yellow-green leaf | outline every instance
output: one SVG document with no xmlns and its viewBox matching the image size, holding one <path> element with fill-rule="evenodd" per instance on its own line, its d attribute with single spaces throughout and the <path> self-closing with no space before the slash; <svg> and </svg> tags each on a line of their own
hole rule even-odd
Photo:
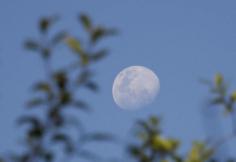
<svg viewBox="0 0 236 162">
<path fill-rule="evenodd" d="M 236 91 L 234 91 L 231 95 L 231 99 L 234 101 L 236 101 Z"/>
<path fill-rule="evenodd" d="M 66 40 L 67 45 L 75 52 L 77 53 L 81 53 L 82 51 L 81 45 L 80 41 L 72 37 L 67 37 Z"/>
<path fill-rule="evenodd" d="M 82 65 L 87 65 L 89 63 L 89 59 L 88 55 L 84 52 L 81 46 L 81 45 L 80 41 L 72 37 L 67 37 L 66 40 L 67 45 L 77 54 L 79 54 L 81 61 Z"/>
<path fill-rule="evenodd" d="M 215 83 L 218 87 L 219 86 L 223 83 L 223 76 L 219 73 L 215 75 Z"/>
</svg>

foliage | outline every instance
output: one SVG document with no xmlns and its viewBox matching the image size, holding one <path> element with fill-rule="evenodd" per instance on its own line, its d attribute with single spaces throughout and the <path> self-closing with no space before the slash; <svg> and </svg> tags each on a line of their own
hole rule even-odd
<svg viewBox="0 0 236 162">
<path fill-rule="evenodd" d="M 78 20 L 87 36 L 87 40 L 81 40 L 65 31 L 57 31 L 54 35 L 50 32 L 60 19 L 56 16 L 44 17 L 40 20 L 38 26 L 40 35 L 40 39 L 28 39 L 24 44 L 25 48 L 33 53 L 37 54 L 44 64 L 45 78 L 35 83 L 32 87 L 33 97 L 26 103 L 27 112 L 17 120 L 18 125 L 26 127 L 26 131 L 22 140 L 23 144 L 22 146 L 24 151 L 19 153 L 11 153 L 7 157 L 0 158 L 0 162 L 10 161 L 21 162 L 31 162 L 40 161 L 51 162 L 56 161 L 63 156 L 75 156 L 96 161 L 100 160 L 100 156 L 84 147 L 88 143 L 96 141 L 111 141 L 115 138 L 107 132 L 90 132 L 85 128 L 78 115 L 69 112 L 78 112 L 79 116 L 81 112 L 90 112 L 91 108 L 87 102 L 78 97 L 77 93 L 80 89 L 84 88 L 92 92 L 97 92 L 99 88 L 94 78 L 94 71 L 92 67 L 94 63 L 98 62 L 107 56 L 108 52 L 107 48 L 97 48 L 97 44 L 103 39 L 117 33 L 114 29 L 106 28 L 100 25 L 94 25 L 90 18 L 85 14 L 80 14 Z M 134 142 L 127 145 L 127 153 L 137 162 L 217 162 L 218 160 L 214 159 L 214 155 L 218 148 L 223 144 L 236 136 L 236 126 L 234 120 L 234 115 L 236 99 L 236 91 L 230 92 L 227 84 L 224 78 L 221 74 L 216 74 L 213 81 L 203 80 L 209 87 L 211 94 L 211 98 L 208 104 L 215 106 L 221 106 L 228 117 L 232 118 L 234 128 L 231 135 L 227 138 L 221 139 L 213 145 L 210 146 L 206 141 L 197 141 L 193 142 L 191 148 L 185 152 L 187 154 L 180 153 L 181 143 L 178 139 L 166 137 L 160 128 L 160 119 L 154 115 L 145 120 L 141 120 L 137 121 L 136 125 Z M 61 66 L 54 69 L 52 65 L 53 59 L 58 56 L 54 52 L 58 45 L 63 45 L 71 51 L 68 57 L 76 58 L 73 61 L 65 66 Z M 69 131 L 72 129 L 77 131 L 76 136 Z M 234 159 L 229 159 L 228 162 L 234 162 Z M 60 150 L 64 155 L 60 155 Z"/>
<path fill-rule="evenodd" d="M 159 127 L 160 120 L 156 117 L 152 116 L 146 121 L 138 121 L 137 124 L 136 136 L 138 137 L 138 142 L 135 144 L 130 144 L 128 147 L 128 151 L 130 155 L 138 161 L 141 162 L 169 162 L 167 161 L 176 162 L 203 162 L 207 160 L 212 156 L 213 150 L 209 148 L 206 147 L 204 143 L 200 142 L 194 142 L 192 147 L 186 157 L 183 157 L 179 155 L 178 150 L 180 146 L 180 141 L 176 139 L 164 137 Z"/>
<path fill-rule="evenodd" d="M 129 144 L 128 149 L 129 155 L 139 162 L 209 162 L 217 162 L 218 160 L 214 158 L 214 155 L 217 151 L 219 147 L 226 142 L 236 137 L 235 130 L 236 126 L 233 130 L 232 135 L 223 138 L 216 141 L 213 145 L 209 145 L 206 140 L 201 142 L 197 141 L 193 142 L 192 146 L 186 155 L 179 154 L 180 142 L 179 140 L 165 137 L 160 129 L 160 119 L 154 116 L 152 116 L 146 121 L 141 120 L 137 122 L 136 137 L 136 143 Z M 234 126 L 235 126 L 234 118 L 233 114 L 236 100 L 236 90 L 230 93 L 228 86 L 225 81 L 221 74 L 216 74 L 213 81 L 205 80 L 204 81 L 209 87 L 211 94 L 210 105 L 216 106 L 214 105 L 222 106 L 227 114 L 232 118 Z M 228 162 L 234 162 L 234 159 L 228 158 Z"/>
<path fill-rule="evenodd" d="M 18 125 L 28 125 L 23 141 L 25 152 L 12 154 L 5 159 L 11 161 L 24 162 L 41 161 L 50 162 L 55 161 L 62 156 L 55 151 L 61 149 L 65 156 L 78 156 L 78 158 L 85 158 L 100 157 L 93 152 L 84 149 L 84 145 L 90 142 L 97 141 L 108 141 L 113 140 L 114 137 L 105 132 L 88 132 L 80 121 L 78 115 L 68 113 L 64 113 L 67 111 L 78 111 L 79 115 L 82 112 L 88 112 L 90 109 L 88 103 L 79 98 L 76 94 L 80 88 L 84 88 L 94 92 L 98 91 L 98 86 L 93 77 L 94 72 L 91 67 L 94 63 L 103 59 L 108 54 L 107 49 L 104 48 L 100 49 L 95 48 L 95 44 L 99 43 L 101 39 L 114 34 L 113 29 L 109 29 L 101 26 L 97 26 L 93 25 L 89 17 L 83 13 L 80 16 L 79 22 L 85 29 L 89 42 L 83 45 L 82 40 L 78 39 L 64 31 L 57 31 L 52 37 L 50 32 L 58 20 L 58 17 L 45 17 L 40 20 L 38 25 L 40 36 L 40 41 L 36 39 L 27 39 L 24 45 L 27 50 L 32 52 L 38 54 L 41 59 L 44 63 L 45 79 L 34 84 L 32 89 L 34 97 L 27 102 L 27 115 L 22 115 L 18 120 Z M 76 56 L 72 63 L 69 64 L 64 67 L 52 68 L 53 59 L 56 55 L 53 50 L 60 44 L 66 46 L 70 49 L 73 55 L 72 56 L 69 52 L 68 57 Z M 77 131 L 78 133 L 75 138 L 70 132 L 71 128 Z M 37 112 L 36 115 L 32 111 Z"/>
</svg>

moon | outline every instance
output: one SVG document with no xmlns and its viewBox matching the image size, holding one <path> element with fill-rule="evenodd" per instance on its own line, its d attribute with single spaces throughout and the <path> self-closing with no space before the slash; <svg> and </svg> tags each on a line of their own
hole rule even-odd
<svg viewBox="0 0 236 162">
<path fill-rule="evenodd" d="M 128 110 L 135 110 L 146 106 L 153 102 L 160 90 L 160 83 L 159 79 L 155 73 L 151 70 L 143 66 L 131 66 L 122 70 L 116 77 L 113 84 L 112 91 L 113 98 L 115 102 L 120 108 Z"/>
</svg>

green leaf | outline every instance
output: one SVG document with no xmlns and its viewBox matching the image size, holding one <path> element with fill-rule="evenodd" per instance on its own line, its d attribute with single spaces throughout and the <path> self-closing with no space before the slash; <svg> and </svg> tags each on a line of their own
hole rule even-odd
<svg viewBox="0 0 236 162">
<path fill-rule="evenodd" d="M 131 155 L 136 157 L 141 155 L 142 153 L 142 152 L 139 147 L 134 145 L 130 145 L 128 148 L 128 151 Z"/>
<path fill-rule="evenodd" d="M 188 153 L 186 162 L 196 162 L 194 161 L 199 162 L 209 160 L 209 159 L 212 155 L 213 154 L 213 150 L 206 147 L 204 143 L 196 142 L 194 142 L 192 148 L 190 152 Z"/>
<path fill-rule="evenodd" d="M 91 41 L 94 43 L 101 39 L 102 38 L 106 36 L 110 36 L 116 34 L 117 32 L 113 29 L 107 29 L 100 27 L 98 27 L 94 29 L 91 36 Z"/>
<path fill-rule="evenodd" d="M 152 145 L 153 149 L 157 150 L 158 151 L 162 151 L 167 153 L 172 152 L 178 147 L 179 143 L 177 140 L 171 139 L 167 139 L 163 138 L 158 135 L 156 136 L 154 136 L 152 140 Z"/>
<path fill-rule="evenodd" d="M 67 37 L 66 42 L 69 47 L 77 54 L 79 54 L 81 61 L 82 65 L 87 65 L 89 63 L 89 59 L 88 55 L 84 52 L 81 46 L 81 45 L 80 41 L 72 37 Z"/>
<path fill-rule="evenodd" d="M 160 122 L 160 121 L 156 116 L 152 116 L 149 118 L 149 123 L 150 121 L 151 125 L 158 126 L 158 125 Z"/>
<path fill-rule="evenodd" d="M 40 82 L 36 84 L 35 84 L 33 88 L 34 91 L 37 91 L 48 92 L 46 93 L 51 92 L 51 88 L 49 84 L 45 82 Z"/>
<path fill-rule="evenodd" d="M 40 19 L 39 24 L 39 29 L 42 33 L 46 33 L 51 25 L 57 21 L 58 20 L 58 16 L 52 16 L 50 17 L 44 17 Z"/>
<path fill-rule="evenodd" d="M 223 82 L 223 76 L 219 73 L 215 75 L 215 82 L 216 86 L 221 86 Z"/>
<path fill-rule="evenodd" d="M 233 102 L 234 101 L 235 103 L 236 99 L 236 91 L 235 91 L 231 94 L 231 98 Z"/>
<path fill-rule="evenodd" d="M 78 53 L 82 53 L 83 51 L 81 47 L 81 45 L 80 41 L 72 37 L 67 37 L 66 40 L 67 45 L 75 52 Z"/>
<path fill-rule="evenodd" d="M 90 19 L 87 15 L 83 14 L 80 15 L 80 20 L 84 28 L 88 31 L 90 31 L 92 27 L 92 24 Z"/>
<path fill-rule="evenodd" d="M 72 97 L 70 92 L 68 91 L 64 91 L 60 93 L 60 100 L 61 104 L 66 104 L 70 102 Z"/>
</svg>

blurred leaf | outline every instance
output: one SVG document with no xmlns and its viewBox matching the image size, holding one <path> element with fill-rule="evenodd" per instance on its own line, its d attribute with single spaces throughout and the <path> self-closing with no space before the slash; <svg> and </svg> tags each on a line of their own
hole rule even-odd
<svg viewBox="0 0 236 162">
<path fill-rule="evenodd" d="M 195 142 L 192 147 L 192 148 L 187 157 L 187 158 L 186 162 L 196 162 L 194 161 L 199 162 L 197 161 L 201 162 L 204 161 L 209 160 L 209 159 L 212 155 L 213 154 L 213 150 L 211 149 L 206 148 L 206 147 L 203 143 Z"/>
<path fill-rule="evenodd" d="M 158 125 L 160 122 L 159 118 L 156 117 L 156 116 L 151 116 L 149 119 L 149 123 L 150 121 L 151 125 L 158 126 Z"/>
<path fill-rule="evenodd" d="M 175 151 L 176 148 L 178 147 L 179 143 L 177 140 L 171 139 L 165 139 L 159 136 L 154 136 L 152 140 L 152 145 L 153 149 L 157 150 L 158 151 L 162 151 L 167 153 Z"/>
<path fill-rule="evenodd" d="M 138 127 L 139 126 L 146 131 L 149 132 L 151 131 L 151 129 L 148 124 L 147 122 L 146 124 L 146 122 L 142 120 L 138 120 L 137 123 Z"/>
<path fill-rule="evenodd" d="M 56 108 L 52 108 L 48 113 L 49 117 L 52 121 L 55 126 L 59 127 L 63 125 L 64 124 L 64 120 L 65 120 L 61 114 L 60 109 L 59 107 L 54 107 Z"/>
<path fill-rule="evenodd" d="M 52 45 L 55 45 L 61 42 L 66 39 L 67 35 L 68 35 L 65 31 L 61 31 L 61 32 L 56 33 L 52 39 L 51 43 L 52 41 Z"/>
<path fill-rule="evenodd" d="M 104 50 L 101 50 L 92 55 L 90 55 L 90 60 L 94 61 L 98 61 L 102 59 L 107 56 L 108 52 L 106 49 L 102 49 Z"/>
<path fill-rule="evenodd" d="M 112 29 L 106 29 L 102 27 L 98 27 L 94 29 L 91 36 L 91 41 L 94 43 L 101 39 L 102 38 L 106 36 L 110 36 L 115 34 L 117 33 L 116 30 Z"/>
<path fill-rule="evenodd" d="M 79 53 L 83 53 L 83 50 L 82 50 L 80 41 L 72 37 L 67 37 L 65 41 L 66 41 L 67 44 L 74 52 Z"/>
<path fill-rule="evenodd" d="M 89 81 L 83 85 L 86 85 L 84 86 L 91 90 L 95 92 L 99 91 L 98 90 L 98 86 L 95 82 Z"/>
<path fill-rule="evenodd" d="M 61 104 L 66 104 L 70 102 L 72 97 L 70 92 L 68 91 L 62 91 L 60 94 L 60 100 Z"/>
<path fill-rule="evenodd" d="M 56 72 L 53 77 L 56 82 L 59 89 L 64 90 L 66 89 L 66 87 L 68 80 L 66 73 L 63 71 L 58 71 L 60 72 Z"/>
<path fill-rule="evenodd" d="M 84 28 L 88 31 L 90 31 L 92 27 L 91 21 L 89 17 L 87 15 L 83 14 L 80 15 L 80 20 Z"/>
<path fill-rule="evenodd" d="M 40 106 L 46 103 L 46 100 L 41 98 L 33 98 L 35 99 L 31 99 L 31 100 L 27 102 L 27 106 L 28 108 L 32 108 L 38 106 Z"/>
<path fill-rule="evenodd" d="M 133 156 L 140 156 L 141 152 L 142 152 L 139 148 L 139 147 L 134 145 L 130 145 L 128 148 L 128 152 Z"/>
<path fill-rule="evenodd" d="M 44 159 L 48 162 L 51 162 L 53 160 L 54 156 L 52 152 L 45 152 L 43 155 Z"/>
<path fill-rule="evenodd" d="M 236 91 L 234 91 L 231 95 L 231 98 L 235 103 L 236 99 Z"/>
<path fill-rule="evenodd" d="M 40 91 L 48 93 L 51 92 L 51 88 L 49 84 L 45 82 L 38 82 L 40 83 L 36 83 L 33 88 L 34 91 Z"/>
<path fill-rule="evenodd" d="M 28 135 L 30 138 L 41 138 L 44 132 L 44 131 L 43 127 L 41 127 L 37 126 L 39 127 L 34 127 L 29 130 Z"/>
<path fill-rule="evenodd" d="M 74 147 L 70 137 L 68 135 L 61 133 L 56 134 L 54 135 L 52 140 L 56 142 L 62 142 L 64 144 L 65 148 L 65 152 L 70 153 L 74 151 Z"/>
<path fill-rule="evenodd" d="M 77 101 L 73 101 L 72 104 L 71 102 L 72 106 L 76 106 L 74 107 L 85 111 L 90 111 L 91 110 L 86 102 L 79 100 L 75 100 Z"/>
<path fill-rule="evenodd" d="M 53 16 L 49 17 L 44 17 L 40 19 L 39 24 L 39 28 L 42 33 L 46 33 L 51 25 L 58 20 L 58 16 Z"/>
<path fill-rule="evenodd" d="M 41 122 L 37 117 L 33 116 L 23 116 L 19 119 L 18 119 L 17 123 L 20 125 L 25 124 L 30 124 L 34 127 L 41 127 L 42 123 L 41 125 Z"/>
<path fill-rule="evenodd" d="M 69 141 L 69 137 L 67 135 L 60 133 L 56 134 L 52 137 L 52 139 L 53 141 L 58 142 L 68 142 Z"/>
<path fill-rule="evenodd" d="M 215 75 L 215 84 L 218 86 L 222 85 L 223 81 L 223 79 L 222 75 L 218 73 L 218 74 Z"/>
<path fill-rule="evenodd" d="M 81 42 L 80 44 L 79 40 L 76 39 L 71 37 L 68 37 L 66 40 L 67 45 L 76 53 L 79 54 L 81 60 L 81 64 L 83 65 L 87 65 L 89 63 L 89 59 L 88 55 L 84 52 L 81 46 Z"/>
<path fill-rule="evenodd" d="M 116 139 L 111 135 L 107 133 L 87 133 L 89 134 L 85 134 L 81 139 L 82 142 L 86 142 L 97 141 L 112 141 Z"/>
<path fill-rule="evenodd" d="M 79 75 L 76 82 L 78 83 L 76 84 L 80 84 L 79 85 L 87 82 L 90 78 L 91 76 L 92 78 L 93 74 L 91 71 L 87 70 L 83 71 L 82 71 Z"/>
<path fill-rule="evenodd" d="M 40 45 L 38 44 L 39 43 L 33 40 L 27 40 L 24 45 L 26 49 L 34 51 L 36 51 L 40 49 Z"/>
</svg>

